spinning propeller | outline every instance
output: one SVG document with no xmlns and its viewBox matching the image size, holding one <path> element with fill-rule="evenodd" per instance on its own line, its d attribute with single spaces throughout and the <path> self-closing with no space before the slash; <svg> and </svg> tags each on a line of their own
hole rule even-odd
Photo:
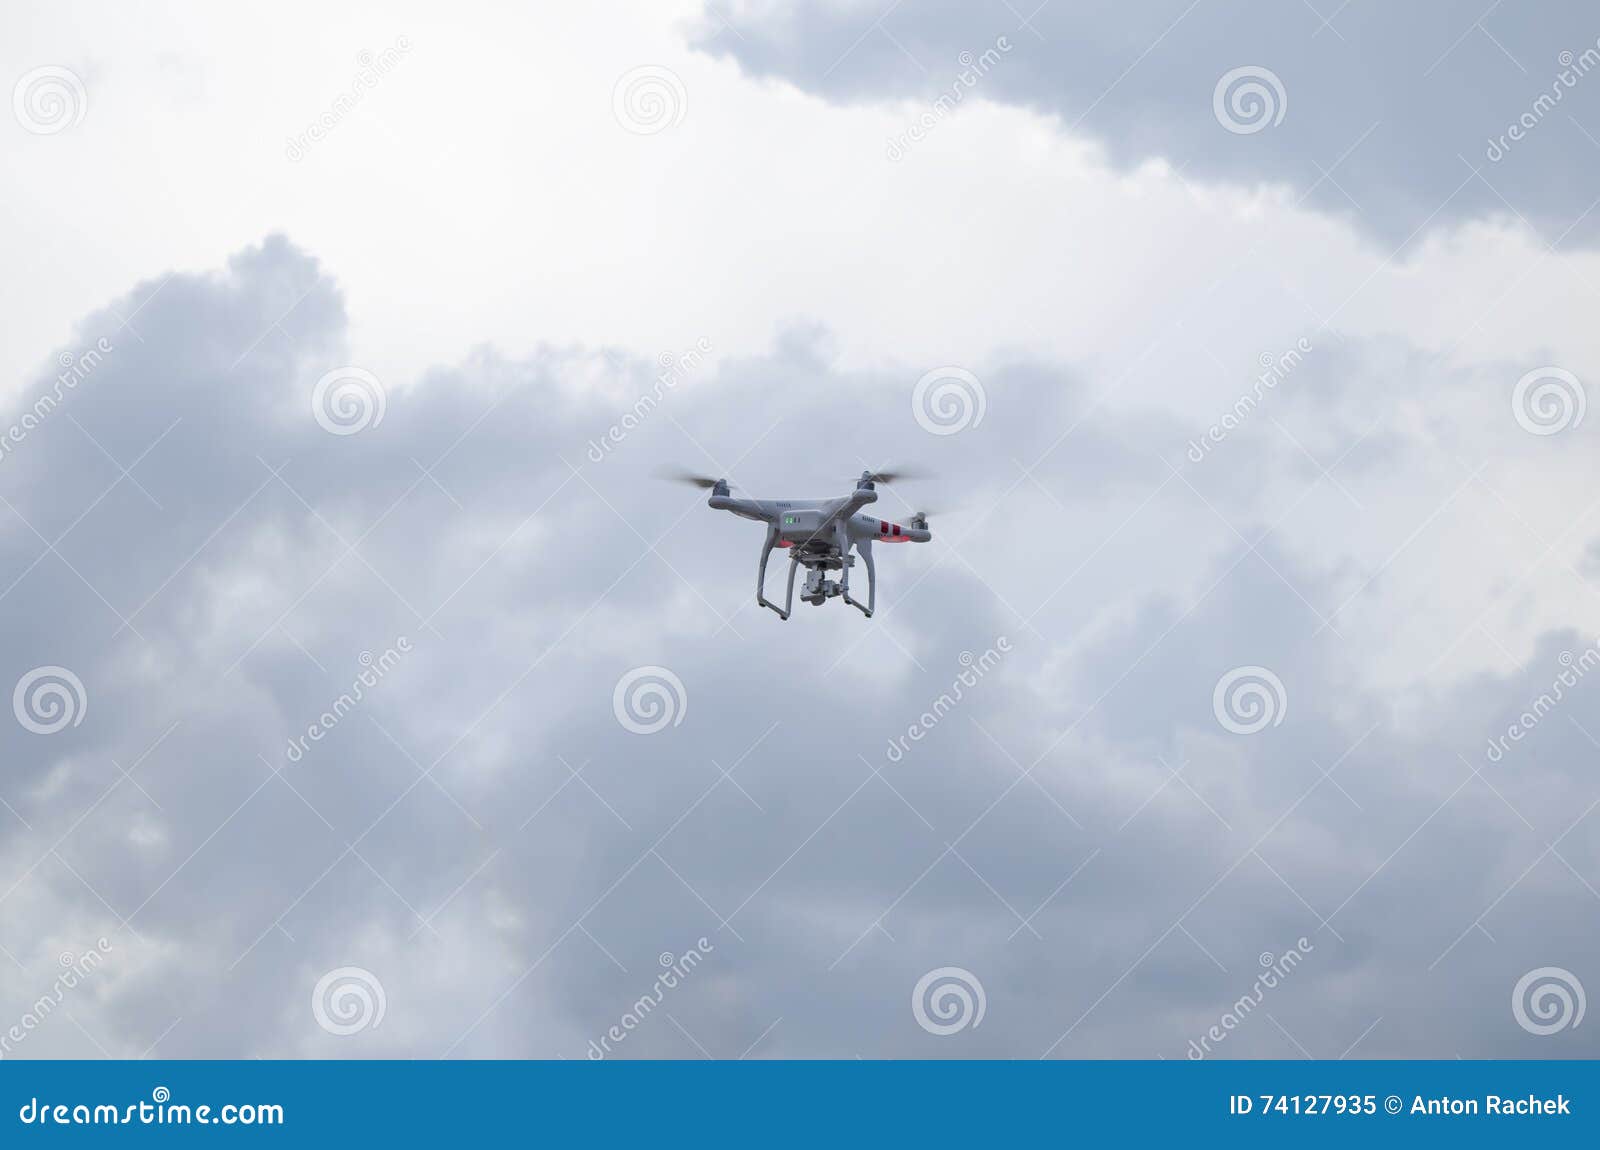
<svg viewBox="0 0 1600 1150">
<path fill-rule="evenodd" d="M 657 470 L 655 474 L 659 478 L 691 485 L 704 490 L 714 489 L 719 483 L 730 486 L 725 479 L 711 477 L 693 473 L 680 469 L 665 468 Z"/>
<path fill-rule="evenodd" d="M 903 480 L 911 480 L 929 478 L 928 473 L 916 469 L 903 467 L 873 472 L 867 472 L 864 477 L 874 483 L 894 484 Z"/>
</svg>

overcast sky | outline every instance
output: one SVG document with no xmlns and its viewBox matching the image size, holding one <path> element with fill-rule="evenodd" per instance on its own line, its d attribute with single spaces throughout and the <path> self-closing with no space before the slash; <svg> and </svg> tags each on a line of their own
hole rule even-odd
<svg viewBox="0 0 1600 1150">
<path fill-rule="evenodd" d="M 1577 3 L 1484 13 L 1448 4 L 1048 4 L 600 4 L 563 11 L 287 4 L 259 17 L 197 5 L 64 4 L 0 15 L 0 73 L 14 98 L 1 127 L 0 687 L 14 698 L 0 743 L 0 1053 L 7 1057 L 1576 1057 L 1600 1052 L 1583 994 L 1600 980 L 1600 488 L 1587 391 L 1599 375 L 1600 22 Z M 933 475 L 880 491 L 886 518 L 931 509 L 932 543 L 878 550 L 879 613 L 800 605 L 787 623 L 752 601 L 761 531 L 652 476 L 665 465 L 725 476 L 756 498 L 844 495 L 862 469 L 895 463 Z"/>
</svg>

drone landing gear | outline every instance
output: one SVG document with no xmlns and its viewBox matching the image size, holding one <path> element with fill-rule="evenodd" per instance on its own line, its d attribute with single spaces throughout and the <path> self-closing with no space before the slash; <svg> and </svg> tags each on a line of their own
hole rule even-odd
<svg viewBox="0 0 1600 1150">
<path fill-rule="evenodd" d="M 760 606 L 770 608 L 784 620 L 789 618 L 792 606 L 795 576 L 798 564 L 792 555 L 788 571 L 785 607 L 781 608 L 765 598 L 764 591 L 766 572 L 769 557 L 777 542 L 778 534 L 776 527 L 769 527 L 759 564 L 758 573 L 757 600 Z"/>
<path fill-rule="evenodd" d="M 848 574 L 850 567 L 848 557 L 842 571 L 840 590 L 845 601 L 861 610 L 868 619 L 872 616 L 875 608 L 875 567 L 871 547 L 871 541 L 863 539 L 857 544 L 857 548 L 864 562 L 868 578 L 869 601 L 864 605 L 850 595 Z"/>
<path fill-rule="evenodd" d="M 836 596 L 860 610 L 869 618 L 874 614 L 876 585 L 874 560 L 870 541 L 862 540 L 856 546 L 865 565 L 868 581 L 868 598 L 865 605 L 850 594 L 849 572 L 856 558 L 846 550 L 832 557 L 808 555 L 803 565 L 798 553 L 791 552 L 787 578 L 784 605 L 780 606 L 765 597 L 765 586 L 768 563 L 780 537 L 776 528 L 769 528 L 759 561 L 757 583 L 757 601 L 759 606 L 771 609 L 785 621 L 790 617 L 794 598 L 796 573 L 802 565 L 807 566 L 807 575 L 801 596 L 803 601 L 819 606 Z M 839 582 L 828 580 L 827 575 L 830 569 L 839 569 Z"/>
</svg>

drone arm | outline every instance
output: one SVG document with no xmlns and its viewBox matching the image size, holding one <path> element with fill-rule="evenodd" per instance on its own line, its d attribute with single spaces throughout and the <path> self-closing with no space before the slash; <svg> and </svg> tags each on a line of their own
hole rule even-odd
<svg viewBox="0 0 1600 1150">
<path fill-rule="evenodd" d="M 830 517 L 831 522 L 848 523 L 851 517 L 864 507 L 878 500 L 877 491 L 870 487 L 858 486 L 852 495 L 843 500 Z"/>
<path fill-rule="evenodd" d="M 727 511 L 744 518 L 770 522 L 770 517 L 758 501 L 734 497 L 725 494 L 713 493 L 708 500 L 708 506 L 714 509 Z"/>
</svg>

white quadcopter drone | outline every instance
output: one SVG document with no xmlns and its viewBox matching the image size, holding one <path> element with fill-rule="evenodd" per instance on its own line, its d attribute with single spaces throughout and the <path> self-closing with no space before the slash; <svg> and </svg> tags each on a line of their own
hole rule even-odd
<svg viewBox="0 0 1600 1150">
<path fill-rule="evenodd" d="M 808 570 L 801 599 L 817 606 L 837 595 L 871 618 L 875 605 L 875 572 L 872 543 L 918 543 L 931 541 L 926 512 L 915 512 L 906 526 L 859 513 L 877 500 L 876 484 L 916 477 L 906 470 L 862 473 L 852 494 L 841 498 L 818 500 L 757 500 L 732 497 L 728 480 L 675 472 L 664 476 L 711 491 L 708 506 L 768 525 L 758 569 L 757 602 L 787 620 L 792 608 L 796 570 L 803 565 Z M 785 605 L 781 608 L 764 596 L 767 562 L 774 548 L 789 549 L 790 559 Z M 868 599 L 864 605 L 850 594 L 848 574 L 855 561 L 852 548 L 862 557 L 868 578 Z M 828 571 L 840 571 L 838 582 L 827 579 Z"/>
</svg>

